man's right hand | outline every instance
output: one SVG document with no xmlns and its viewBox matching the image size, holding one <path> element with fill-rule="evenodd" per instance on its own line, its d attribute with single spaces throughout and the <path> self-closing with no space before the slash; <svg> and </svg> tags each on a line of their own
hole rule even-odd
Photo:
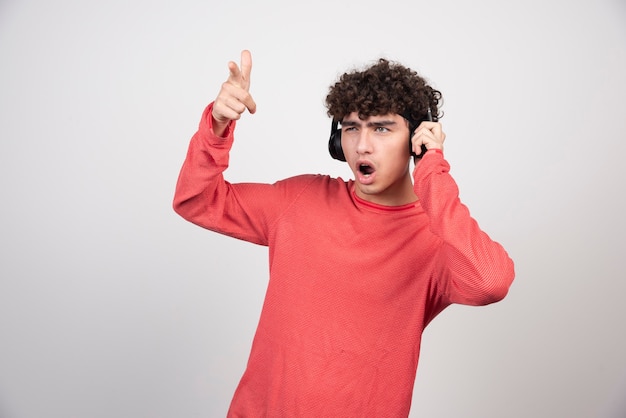
<svg viewBox="0 0 626 418">
<path fill-rule="evenodd" d="M 241 51 L 241 60 L 240 67 L 234 62 L 229 62 L 228 66 L 230 74 L 226 82 L 222 84 L 221 89 L 213 105 L 212 113 L 214 134 L 221 137 L 224 133 L 230 121 L 240 119 L 242 113 L 247 109 L 253 115 L 256 111 L 256 104 L 249 92 L 252 63 L 251 55 L 248 50 Z"/>
</svg>

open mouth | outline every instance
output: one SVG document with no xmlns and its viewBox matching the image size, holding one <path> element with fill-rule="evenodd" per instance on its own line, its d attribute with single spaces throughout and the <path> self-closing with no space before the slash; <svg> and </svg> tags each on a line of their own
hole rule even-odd
<svg viewBox="0 0 626 418">
<path fill-rule="evenodd" d="M 373 167 L 367 164 L 360 164 L 358 167 L 359 172 L 365 176 L 367 176 L 371 175 L 374 171 Z"/>
</svg>

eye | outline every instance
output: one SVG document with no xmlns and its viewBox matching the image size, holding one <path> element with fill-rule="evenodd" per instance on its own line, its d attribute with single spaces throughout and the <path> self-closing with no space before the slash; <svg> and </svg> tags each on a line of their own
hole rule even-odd
<svg viewBox="0 0 626 418">
<path fill-rule="evenodd" d="M 389 132 L 389 129 L 387 127 L 381 126 L 377 126 L 379 127 L 376 127 L 375 131 L 379 133 L 384 133 Z"/>
</svg>

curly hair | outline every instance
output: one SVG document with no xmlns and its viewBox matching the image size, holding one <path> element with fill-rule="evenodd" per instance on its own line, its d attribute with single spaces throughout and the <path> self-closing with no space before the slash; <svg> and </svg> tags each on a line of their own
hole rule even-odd
<svg viewBox="0 0 626 418">
<path fill-rule="evenodd" d="M 361 119 L 373 116 L 395 113 L 413 121 L 419 121 L 426 120 L 429 108 L 435 121 L 440 118 L 439 108 L 442 97 L 441 93 L 428 85 L 425 79 L 412 70 L 402 65 L 380 57 L 377 62 L 364 70 L 344 73 L 334 85 L 330 87 L 326 100 L 327 114 L 335 120 L 340 121 L 351 112 L 356 112 Z"/>
</svg>

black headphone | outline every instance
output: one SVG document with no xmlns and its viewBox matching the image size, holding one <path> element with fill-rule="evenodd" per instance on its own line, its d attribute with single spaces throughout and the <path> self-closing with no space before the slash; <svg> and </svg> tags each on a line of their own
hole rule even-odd
<svg viewBox="0 0 626 418">
<path fill-rule="evenodd" d="M 341 130 L 339 127 L 339 121 L 333 118 L 331 125 L 331 131 L 329 140 L 328 145 L 328 149 L 330 154 L 332 158 L 341 161 L 346 161 L 341 144 Z"/>
<path fill-rule="evenodd" d="M 331 131 L 328 146 L 329 152 L 332 158 L 341 161 L 346 161 L 344 153 L 341 144 L 341 130 L 339 127 L 339 121 L 333 118 L 331 125 Z M 409 131 L 410 133 L 408 142 L 410 154 L 415 158 L 423 156 L 428 149 L 422 143 L 422 151 L 419 156 L 413 152 L 411 139 L 414 133 L 414 132 L 422 121 L 416 122 L 409 117 L 403 116 L 409 122 Z M 428 109 L 428 116 L 424 120 L 432 121 L 433 119 L 430 109 Z"/>
</svg>

